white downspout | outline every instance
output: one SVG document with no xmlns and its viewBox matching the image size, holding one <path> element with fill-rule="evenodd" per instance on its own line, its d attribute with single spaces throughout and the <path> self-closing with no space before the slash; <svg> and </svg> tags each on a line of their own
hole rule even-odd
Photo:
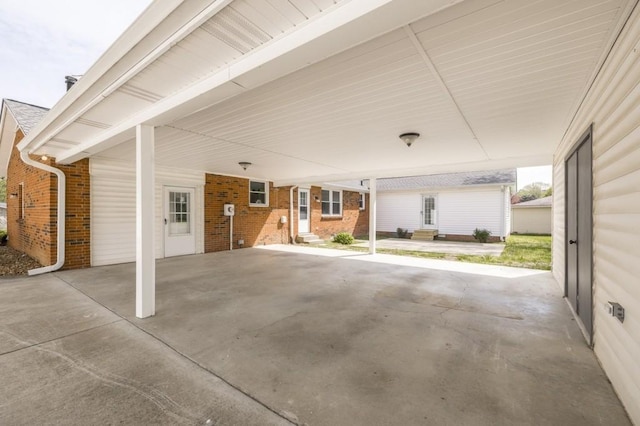
<svg viewBox="0 0 640 426">
<path fill-rule="evenodd" d="M 58 270 L 63 266 L 65 258 L 65 203 L 66 199 L 65 184 L 66 181 L 64 173 L 59 169 L 53 167 L 36 161 L 30 158 L 26 151 L 20 151 L 20 159 L 26 164 L 53 174 L 57 175 L 58 185 L 57 216 L 57 260 L 55 264 L 34 269 L 28 271 L 28 276 L 41 274 Z"/>
<path fill-rule="evenodd" d="M 501 186 L 501 222 L 500 226 L 501 234 L 501 240 L 504 241 L 506 240 L 506 193 L 505 186 Z"/>
<path fill-rule="evenodd" d="M 293 208 L 294 204 L 293 199 L 293 192 L 297 187 L 298 189 L 298 185 L 295 185 L 290 188 L 290 236 L 291 244 L 295 244 L 295 239 L 293 235 L 294 229 L 294 213 Z"/>
</svg>

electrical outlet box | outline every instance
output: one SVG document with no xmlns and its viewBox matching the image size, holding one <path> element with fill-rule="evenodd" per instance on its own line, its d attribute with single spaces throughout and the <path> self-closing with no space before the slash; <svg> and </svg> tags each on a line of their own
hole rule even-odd
<svg viewBox="0 0 640 426">
<path fill-rule="evenodd" d="M 607 304 L 607 308 L 610 315 L 615 317 L 622 323 L 624 322 L 625 312 L 623 306 L 616 302 L 608 302 Z"/>
<path fill-rule="evenodd" d="M 238 241 L 238 245 L 242 246 L 243 244 L 244 246 L 244 241 L 243 239 L 239 239 Z"/>
</svg>

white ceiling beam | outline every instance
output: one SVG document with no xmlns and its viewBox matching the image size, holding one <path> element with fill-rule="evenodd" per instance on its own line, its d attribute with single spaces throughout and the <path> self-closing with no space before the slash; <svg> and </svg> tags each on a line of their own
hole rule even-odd
<svg viewBox="0 0 640 426">
<path fill-rule="evenodd" d="M 486 159 L 489 159 L 489 156 L 479 140 L 475 132 L 454 96 L 435 65 L 414 32 L 410 25 L 406 25 L 404 28 L 405 32 L 409 38 L 416 50 L 434 78 L 440 86 L 444 94 L 449 98 L 460 117 L 484 154 Z"/>
<path fill-rule="evenodd" d="M 357 179 L 367 179 L 371 176 L 375 176 L 378 178 L 389 178 L 403 176 L 416 176 L 469 171 L 492 170 L 511 168 L 550 165 L 553 159 L 551 155 L 539 155 L 537 156 L 528 156 L 507 158 L 496 160 L 492 160 L 476 161 L 464 163 L 431 165 L 423 167 L 379 170 L 380 169 L 359 171 L 329 175 L 309 176 L 292 179 L 283 179 L 274 181 L 274 186 L 306 185 L 315 184 L 319 182 L 332 182 L 347 181 Z"/>
</svg>

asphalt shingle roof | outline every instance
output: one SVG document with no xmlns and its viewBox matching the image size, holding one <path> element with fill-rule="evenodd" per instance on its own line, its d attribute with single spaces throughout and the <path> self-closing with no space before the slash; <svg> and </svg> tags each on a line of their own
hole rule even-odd
<svg viewBox="0 0 640 426">
<path fill-rule="evenodd" d="M 547 196 L 549 197 L 545 197 L 529 201 L 513 204 L 512 207 L 551 207 L 552 205 L 552 201 L 553 197 L 551 196 Z"/>
<path fill-rule="evenodd" d="M 425 188 L 458 187 L 477 185 L 490 185 L 494 184 L 509 185 L 514 185 L 516 182 L 516 169 L 500 169 L 502 170 L 466 172 L 406 177 L 378 179 L 377 184 L 377 189 L 381 191 L 406 190 L 411 190 Z"/>
<path fill-rule="evenodd" d="M 43 118 L 48 113 L 49 109 L 13 100 L 9 99 L 4 99 L 4 102 L 11 112 L 18 124 L 24 134 L 27 135 Z"/>
</svg>

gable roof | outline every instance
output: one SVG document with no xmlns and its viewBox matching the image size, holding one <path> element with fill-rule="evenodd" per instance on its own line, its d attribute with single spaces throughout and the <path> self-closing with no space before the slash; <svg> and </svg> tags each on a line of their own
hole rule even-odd
<svg viewBox="0 0 640 426">
<path fill-rule="evenodd" d="M 411 190 L 427 188 L 454 187 L 462 187 L 480 185 L 514 185 L 516 182 L 516 169 L 500 169 L 502 170 L 468 172 L 428 175 L 408 177 L 378 179 L 376 188 L 380 191 Z"/>
<path fill-rule="evenodd" d="M 3 99 L 4 103 L 10 111 L 25 136 L 42 120 L 49 110 L 50 109 L 42 107 L 9 99 Z"/>
<path fill-rule="evenodd" d="M 545 197 L 537 199 L 519 203 L 512 205 L 512 208 L 524 208 L 547 207 L 551 207 L 553 198 L 552 196 L 547 196 L 549 197 Z"/>
</svg>

